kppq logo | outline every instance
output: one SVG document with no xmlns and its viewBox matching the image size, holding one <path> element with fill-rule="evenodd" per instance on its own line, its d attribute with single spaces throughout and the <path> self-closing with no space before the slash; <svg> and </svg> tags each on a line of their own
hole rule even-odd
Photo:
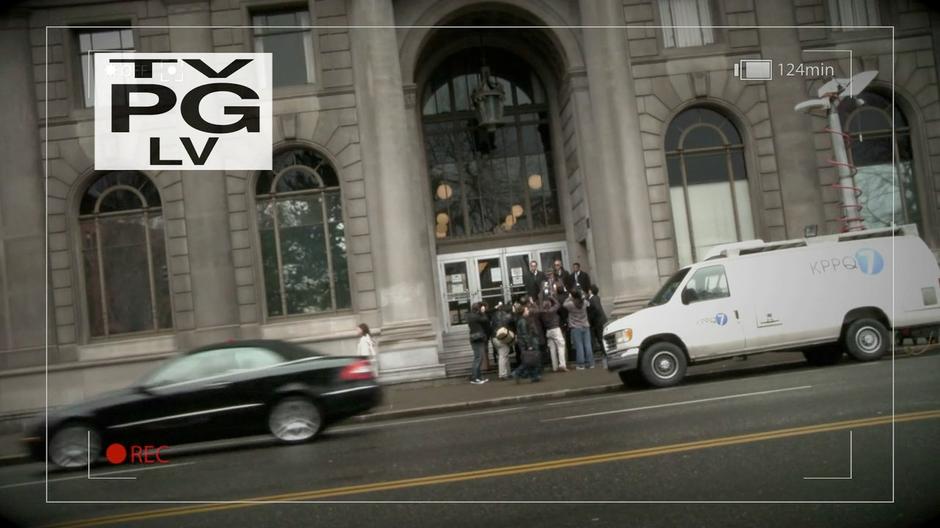
<svg viewBox="0 0 940 528">
<path fill-rule="evenodd" d="M 95 168 L 99 170 L 270 170 L 272 158 L 272 62 L 270 53 L 95 53 Z"/>
</svg>

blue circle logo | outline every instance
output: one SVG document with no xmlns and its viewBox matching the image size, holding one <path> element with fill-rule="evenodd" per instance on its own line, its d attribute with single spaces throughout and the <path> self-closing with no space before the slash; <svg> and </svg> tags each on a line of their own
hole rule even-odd
<svg viewBox="0 0 940 528">
<path fill-rule="evenodd" d="M 718 313 L 715 317 L 715 321 L 719 326 L 723 326 L 727 324 L 728 322 L 728 316 L 724 313 Z"/>
<path fill-rule="evenodd" d="M 863 273 L 869 275 L 876 275 L 884 269 L 884 258 L 877 250 L 869 248 L 859 250 L 855 255 L 855 257 L 859 270 Z"/>
</svg>

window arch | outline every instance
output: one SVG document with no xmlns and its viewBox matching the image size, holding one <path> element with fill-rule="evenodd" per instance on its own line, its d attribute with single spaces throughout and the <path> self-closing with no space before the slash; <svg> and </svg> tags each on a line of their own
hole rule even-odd
<svg viewBox="0 0 940 528">
<path fill-rule="evenodd" d="M 667 167 L 679 265 L 683 266 L 696 261 L 715 245 L 753 238 L 754 229 L 744 155 L 744 146 L 740 133 L 730 120 L 715 110 L 695 106 L 678 114 L 669 125 L 665 139 Z"/>
<path fill-rule="evenodd" d="M 90 337 L 100 337 L 172 328 L 172 318 L 162 208 L 159 193 L 151 180 L 141 173 L 133 171 L 112 171 L 98 174 L 82 195 L 79 207 L 79 226 Z"/>
<path fill-rule="evenodd" d="M 862 207 L 861 214 L 866 227 L 873 228 L 910 223 L 916 223 L 922 229 L 922 217 L 916 181 L 911 131 L 908 120 L 899 107 L 894 106 L 894 139 L 892 143 L 892 105 L 890 99 L 874 91 L 865 91 L 858 97 L 865 103 L 860 105 L 858 99 L 846 99 L 840 104 L 839 111 L 844 124 L 844 131 L 851 136 L 850 160 L 857 168 L 855 183 L 860 190 L 859 203 Z"/>
<path fill-rule="evenodd" d="M 351 298 L 341 194 L 336 171 L 325 157 L 307 148 L 291 148 L 275 154 L 271 171 L 258 173 L 256 195 L 267 313 L 269 317 L 328 312 L 351 308 Z"/>
<path fill-rule="evenodd" d="M 552 159 L 549 108 L 544 86 L 530 64 L 507 50 L 487 47 L 467 49 L 454 53 L 435 68 L 424 88 L 421 104 L 423 129 L 437 238 L 480 237 L 510 232 L 531 231 L 560 225 Z M 486 132 L 478 127 L 471 94 L 481 81 L 482 58 L 484 54 L 493 77 L 502 87 L 504 94 L 504 125 L 493 132 Z"/>
</svg>

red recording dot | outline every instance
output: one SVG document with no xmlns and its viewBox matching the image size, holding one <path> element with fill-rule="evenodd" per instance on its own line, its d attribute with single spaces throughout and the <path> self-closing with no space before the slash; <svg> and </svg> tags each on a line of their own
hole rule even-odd
<svg viewBox="0 0 940 528">
<path fill-rule="evenodd" d="M 127 451 L 123 445 L 117 443 L 113 443 L 107 448 L 106 453 L 106 457 L 109 462 L 113 464 L 119 464 L 123 463 L 126 458 Z"/>
</svg>

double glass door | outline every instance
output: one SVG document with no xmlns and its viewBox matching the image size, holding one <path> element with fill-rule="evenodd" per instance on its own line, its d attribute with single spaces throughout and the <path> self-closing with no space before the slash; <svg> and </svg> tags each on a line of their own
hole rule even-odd
<svg viewBox="0 0 940 528">
<path fill-rule="evenodd" d="M 485 302 L 492 310 L 497 304 L 514 302 L 525 296 L 524 274 L 531 260 L 539 262 L 540 269 L 550 269 L 554 260 L 559 259 L 568 267 L 566 248 L 564 242 L 534 246 L 525 246 L 438 256 L 439 271 L 444 318 L 448 329 L 466 324 L 466 316 L 472 304 L 479 301 Z"/>
</svg>

